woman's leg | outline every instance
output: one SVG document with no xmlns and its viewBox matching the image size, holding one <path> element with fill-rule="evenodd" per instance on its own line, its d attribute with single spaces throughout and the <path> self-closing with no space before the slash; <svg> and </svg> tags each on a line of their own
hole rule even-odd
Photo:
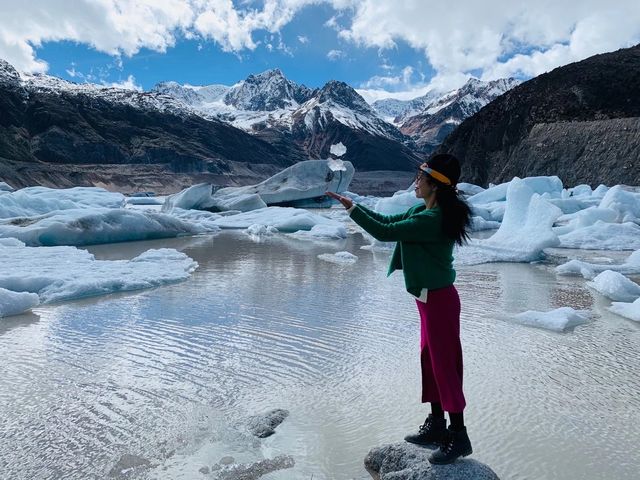
<svg viewBox="0 0 640 480">
<path fill-rule="evenodd" d="M 425 305 L 425 335 L 430 357 L 430 361 L 438 393 L 444 410 L 451 413 L 462 413 L 466 405 L 462 387 L 463 379 L 463 368 L 462 351 L 459 334 L 460 330 L 460 302 L 456 288 L 452 286 L 442 289 L 430 291 L 428 301 Z"/>
<path fill-rule="evenodd" d="M 427 315 L 426 304 L 420 301 L 416 300 L 421 321 L 420 357 L 422 386 L 422 403 L 430 402 L 440 404 L 440 397 L 433 367 L 431 357 L 427 335 Z"/>
</svg>

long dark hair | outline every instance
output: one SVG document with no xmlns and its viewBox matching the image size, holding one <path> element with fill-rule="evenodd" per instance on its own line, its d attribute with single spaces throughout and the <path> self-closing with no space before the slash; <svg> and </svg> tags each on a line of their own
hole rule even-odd
<svg viewBox="0 0 640 480">
<path fill-rule="evenodd" d="M 460 195 L 455 187 L 460 177 L 460 164 L 457 158 L 450 154 L 436 154 L 430 158 L 427 162 L 428 167 L 436 172 L 427 176 L 427 180 L 437 187 L 435 193 L 437 203 L 442 212 L 442 227 L 446 236 L 452 239 L 459 245 L 465 243 L 469 238 L 468 228 L 471 222 L 471 210 L 469 206 Z M 450 182 L 450 185 L 434 177 L 438 173 L 445 176 Z"/>
</svg>

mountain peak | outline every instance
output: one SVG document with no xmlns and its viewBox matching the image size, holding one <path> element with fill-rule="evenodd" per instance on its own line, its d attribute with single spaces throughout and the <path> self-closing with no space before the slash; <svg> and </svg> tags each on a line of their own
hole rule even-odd
<svg viewBox="0 0 640 480">
<path fill-rule="evenodd" d="M 362 96 L 361 96 L 350 86 L 344 82 L 335 80 L 331 80 L 325 84 L 319 92 L 318 99 L 321 103 L 324 102 L 331 101 L 355 110 L 371 111 L 371 109 Z"/>
<path fill-rule="evenodd" d="M 233 87 L 226 95 L 224 100 L 226 104 L 245 110 L 260 111 L 271 111 L 284 108 L 294 107 L 310 98 L 313 92 L 303 85 L 299 85 L 287 79 L 278 67 L 255 75 L 249 75 L 246 80 Z"/>
</svg>

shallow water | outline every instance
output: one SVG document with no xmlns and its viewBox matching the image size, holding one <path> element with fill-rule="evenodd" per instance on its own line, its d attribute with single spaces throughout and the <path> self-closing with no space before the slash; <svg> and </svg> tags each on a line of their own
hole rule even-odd
<svg viewBox="0 0 640 480">
<path fill-rule="evenodd" d="M 415 304 L 403 289 L 401 274 L 385 278 L 388 254 L 362 250 L 360 234 L 339 242 L 317 243 L 274 236 L 256 242 L 242 232 L 225 232 L 212 236 L 97 246 L 89 249 L 100 259 L 132 258 L 147 249 L 166 246 L 182 250 L 201 264 L 189 281 L 161 288 L 40 307 L 30 314 L 0 319 L 0 477 L 9 479 L 106 478 L 124 453 L 148 459 L 152 468 L 133 470 L 125 478 L 208 478 L 197 471 L 229 454 L 238 462 L 285 453 L 294 456 L 296 467 L 263 478 L 367 479 L 362 458 L 373 446 L 397 441 L 423 421 L 427 409 L 419 403 L 418 320 Z M 607 312 L 608 301 L 587 288 L 583 279 L 556 276 L 549 265 L 487 264 L 459 268 L 457 285 L 463 302 L 462 333 L 465 362 L 466 419 L 476 459 L 490 465 L 502 479 L 636 479 L 640 470 L 640 356 L 640 325 Z M 562 306 L 590 309 L 597 318 L 563 335 L 509 322 L 511 315 L 529 309 L 546 310 Z M 256 444 L 236 432 L 234 422 L 275 407 L 292 412 L 273 436 Z M 346 250 L 360 257 L 354 265 L 339 265 L 318 259 L 317 254 Z"/>
</svg>

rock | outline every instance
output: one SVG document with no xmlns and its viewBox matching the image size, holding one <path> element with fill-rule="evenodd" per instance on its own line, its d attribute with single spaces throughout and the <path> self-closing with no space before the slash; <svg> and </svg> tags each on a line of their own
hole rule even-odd
<svg viewBox="0 0 640 480">
<path fill-rule="evenodd" d="M 210 472 L 210 468 L 208 466 L 204 466 L 199 469 L 199 472 L 205 475 L 209 474 Z"/>
<path fill-rule="evenodd" d="M 449 465 L 431 465 L 427 459 L 433 450 L 404 442 L 402 443 L 390 444 L 372 449 L 367 455 L 364 461 L 365 467 L 375 480 L 498 480 L 498 476 L 486 465 L 472 459 L 460 459 Z"/>
<path fill-rule="evenodd" d="M 247 423 L 247 427 L 252 434 L 260 438 L 265 438 L 275 433 L 275 428 L 281 424 L 289 414 L 288 410 L 280 409 L 275 409 L 263 414 L 250 417 Z"/>
<path fill-rule="evenodd" d="M 121 478 L 123 475 L 127 475 L 131 470 L 141 468 L 151 468 L 151 462 L 144 458 L 136 455 L 128 454 L 124 454 L 119 460 L 116 464 L 109 472 L 108 476 L 111 477 Z"/>
<path fill-rule="evenodd" d="M 291 468 L 295 465 L 294 459 L 288 455 L 280 455 L 272 459 L 266 459 L 250 464 L 243 464 L 235 465 L 226 470 L 222 470 L 216 478 L 218 480 L 252 480 L 257 479 L 269 473 L 279 470 Z"/>
<path fill-rule="evenodd" d="M 229 465 L 234 463 L 235 461 L 234 457 L 230 456 L 224 456 L 219 462 L 219 464 L 224 465 Z"/>
</svg>

